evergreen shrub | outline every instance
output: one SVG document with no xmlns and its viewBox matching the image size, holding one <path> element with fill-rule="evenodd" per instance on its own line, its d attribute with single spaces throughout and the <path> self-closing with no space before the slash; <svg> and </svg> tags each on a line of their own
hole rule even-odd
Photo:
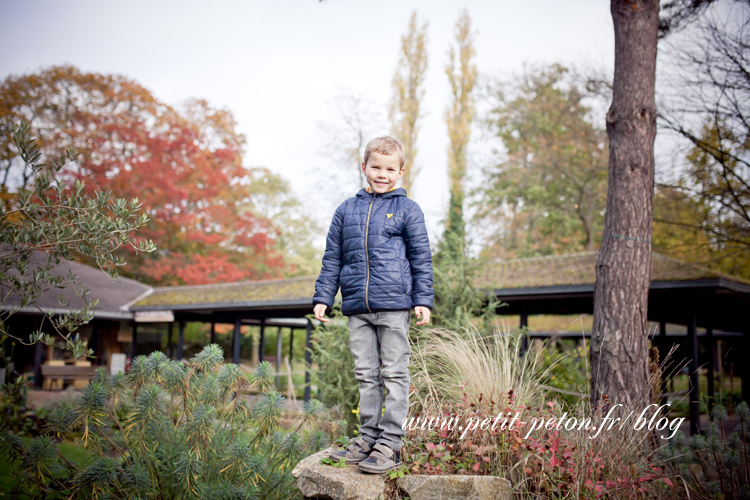
<svg viewBox="0 0 750 500">
<path fill-rule="evenodd" d="M 225 363 L 222 348 L 210 344 L 186 363 L 170 360 L 161 351 L 135 358 L 128 372 L 111 375 L 102 369 L 97 370 L 95 378 L 81 393 L 75 404 L 62 404 L 48 416 L 44 435 L 32 441 L 25 441 L 3 428 L 0 432 L 0 458 L 15 467 L 20 480 L 16 486 L 15 498 L 178 499 L 201 498 L 224 499 L 280 499 L 301 498 L 290 472 L 299 460 L 328 446 L 332 438 L 320 428 L 324 407 L 317 399 L 307 402 L 301 415 L 288 432 L 281 427 L 285 398 L 273 389 L 273 368 L 268 362 L 262 362 L 250 378 L 237 365 Z M 92 459 L 79 466 L 67 461 L 57 447 L 63 439 L 77 439 L 92 455 Z M 248 396 L 251 390 L 259 392 L 255 399 Z"/>
<path fill-rule="evenodd" d="M 349 330 L 346 317 L 341 314 L 338 303 L 331 312 L 331 322 L 318 325 L 313 332 L 311 346 L 312 362 L 318 366 L 311 371 L 312 379 L 318 390 L 318 398 L 327 405 L 335 406 L 342 414 L 343 422 L 338 422 L 341 432 L 345 432 L 347 428 L 354 430 L 358 426 L 359 422 L 357 409 L 359 401 L 359 384 L 354 375 L 354 362 L 349 345 Z"/>
</svg>

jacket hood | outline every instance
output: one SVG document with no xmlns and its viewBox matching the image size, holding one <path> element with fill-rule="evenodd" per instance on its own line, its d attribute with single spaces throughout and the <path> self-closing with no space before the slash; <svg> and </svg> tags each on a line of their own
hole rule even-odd
<svg viewBox="0 0 750 500">
<path fill-rule="evenodd" d="M 381 197 L 387 198 L 392 197 L 402 196 L 406 197 L 407 195 L 405 188 L 395 188 L 390 190 L 385 193 L 378 195 Z M 362 188 L 358 193 L 357 191 L 356 197 L 367 198 L 371 198 L 371 193 L 367 191 L 370 188 Z"/>
</svg>

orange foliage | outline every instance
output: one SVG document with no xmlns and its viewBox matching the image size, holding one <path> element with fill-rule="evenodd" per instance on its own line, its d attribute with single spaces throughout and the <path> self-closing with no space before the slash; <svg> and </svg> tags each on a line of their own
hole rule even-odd
<svg viewBox="0 0 750 500">
<path fill-rule="evenodd" d="M 128 264 L 122 273 L 157 284 L 199 284 L 278 276 L 283 262 L 274 248 L 277 232 L 271 221 L 254 215 L 250 209 L 253 193 L 240 181 L 253 172 L 241 163 L 246 138 L 235 130 L 236 124 L 230 111 L 213 108 L 203 100 L 191 100 L 178 110 L 158 101 L 151 93 L 136 82 L 121 76 L 84 73 L 72 66 L 50 68 L 39 73 L 6 79 L 0 88 L 0 161 L 9 166 L 15 155 L 9 131 L 22 119 L 30 121 L 44 151 L 57 151 L 73 145 L 82 154 L 78 163 L 65 169 L 62 177 L 68 185 L 79 179 L 84 181 L 89 195 L 96 190 L 111 190 L 116 197 L 139 199 L 151 220 L 147 229 L 141 231 L 138 237 L 151 238 L 159 250 L 151 255 L 127 255 Z"/>
</svg>

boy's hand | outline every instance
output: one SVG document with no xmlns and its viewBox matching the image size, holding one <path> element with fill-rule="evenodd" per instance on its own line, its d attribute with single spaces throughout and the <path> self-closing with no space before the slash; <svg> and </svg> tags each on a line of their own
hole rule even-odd
<svg viewBox="0 0 750 500">
<path fill-rule="evenodd" d="M 325 313 L 328 307 L 324 304 L 316 304 L 314 308 L 314 310 L 315 318 L 322 322 L 330 322 L 330 320 L 326 318 L 325 317 Z"/>
<path fill-rule="evenodd" d="M 414 310 L 416 316 L 418 320 L 416 325 L 420 326 L 429 323 L 431 314 L 431 312 L 429 308 L 422 306 L 417 306 Z"/>
</svg>

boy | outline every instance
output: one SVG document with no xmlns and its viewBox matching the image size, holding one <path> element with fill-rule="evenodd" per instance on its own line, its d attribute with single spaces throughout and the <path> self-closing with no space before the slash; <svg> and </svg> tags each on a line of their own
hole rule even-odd
<svg viewBox="0 0 750 500">
<path fill-rule="evenodd" d="M 340 285 L 342 296 L 342 312 L 349 319 L 350 337 L 349 342 L 355 365 L 355 378 L 359 381 L 360 401 L 360 439 L 346 450 L 335 451 L 331 456 L 336 460 L 345 457 L 348 464 L 358 463 L 359 471 L 382 474 L 401 465 L 400 452 L 404 432 L 401 427 L 408 412 L 409 373 L 408 366 L 411 352 L 408 340 L 410 311 L 413 307 L 420 326 L 428 323 L 433 305 L 431 252 L 423 214 L 417 203 L 408 199 L 403 188 L 394 188 L 404 172 L 404 152 L 400 142 L 390 137 L 379 137 L 367 143 L 362 170 L 369 186 L 341 204 L 335 211 L 327 238 L 322 267 L 313 299 L 315 316 L 319 321 L 328 322 L 324 315 L 333 304 Z M 384 385 L 387 392 L 384 414 L 382 410 Z"/>
</svg>

